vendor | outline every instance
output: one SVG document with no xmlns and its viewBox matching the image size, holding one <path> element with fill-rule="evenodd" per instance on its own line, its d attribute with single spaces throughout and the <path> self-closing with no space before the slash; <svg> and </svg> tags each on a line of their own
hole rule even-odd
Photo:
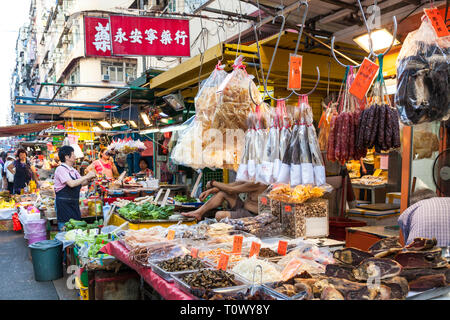
<svg viewBox="0 0 450 320">
<path fill-rule="evenodd" d="M 437 246 L 442 247 L 450 246 L 450 197 L 439 197 L 431 190 L 421 190 L 415 192 L 411 197 L 410 201 L 411 205 L 400 215 L 398 222 L 406 244 L 410 244 L 416 238 L 427 238 L 429 239 L 436 238 L 437 242 Z"/>
<path fill-rule="evenodd" d="M 151 169 L 149 169 L 148 163 L 146 159 L 145 158 L 141 158 L 139 161 L 139 168 L 142 170 L 137 174 L 146 175 L 146 177 L 153 177 L 153 173 Z"/>
<path fill-rule="evenodd" d="M 109 153 L 108 153 L 106 148 L 102 148 L 100 151 L 99 155 L 99 159 L 94 161 L 93 163 L 86 168 L 86 172 L 90 172 L 95 169 L 95 172 L 103 176 L 103 175 L 110 179 L 112 179 L 119 176 L 119 174 L 117 168 L 114 163 Z"/>
<path fill-rule="evenodd" d="M 196 210 L 191 212 L 182 212 L 181 214 L 188 217 L 194 217 L 198 220 L 201 220 L 203 215 L 209 211 L 217 208 L 222 205 L 223 201 L 226 201 L 231 209 L 228 211 L 217 211 L 214 217 L 219 221 L 225 218 L 237 219 L 247 217 L 252 217 L 258 214 L 258 196 L 266 190 L 268 186 L 260 183 L 246 182 L 236 182 L 228 184 L 222 183 L 215 181 L 209 181 L 206 187 L 207 190 L 202 193 L 199 198 L 202 201 L 206 199 L 210 194 L 215 194 L 212 198 L 206 202 L 203 206 Z M 245 201 L 242 201 L 239 196 L 240 193 L 246 193 L 247 197 Z"/>
<path fill-rule="evenodd" d="M 36 183 L 37 188 L 39 188 L 38 178 L 35 167 L 31 165 L 27 158 L 27 152 L 23 149 L 18 149 L 16 156 L 16 160 L 8 166 L 8 170 L 14 175 L 13 190 L 13 194 L 20 194 L 22 189 L 23 189 L 28 185 L 32 178 Z"/>
<path fill-rule="evenodd" d="M 70 146 L 64 146 L 59 149 L 58 154 L 62 164 L 56 169 L 54 177 L 54 187 L 56 195 L 56 201 L 55 199 L 58 227 L 61 231 L 65 223 L 72 219 L 79 220 L 81 217 L 79 202 L 80 190 L 82 185 L 87 185 L 91 179 L 96 177 L 94 170 L 83 177 L 72 167 L 76 161 L 76 158 L 74 154 L 74 149 Z"/>
</svg>

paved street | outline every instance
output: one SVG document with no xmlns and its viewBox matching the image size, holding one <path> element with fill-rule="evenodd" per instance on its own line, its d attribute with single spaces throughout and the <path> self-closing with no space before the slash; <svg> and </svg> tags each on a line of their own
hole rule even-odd
<svg viewBox="0 0 450 320">
<path fill-rule="evenodd" d="M 11 231 L 0 231 L 0 300 L 72 300 L 77 299 L 76 290 L 68 290 L 65 284 L 66 282 L 64 278 L 53 281 L 43 282 L 38 282 L 34 280 L 33 266 L 29 249 L 22 233 Z"/>
</svg>

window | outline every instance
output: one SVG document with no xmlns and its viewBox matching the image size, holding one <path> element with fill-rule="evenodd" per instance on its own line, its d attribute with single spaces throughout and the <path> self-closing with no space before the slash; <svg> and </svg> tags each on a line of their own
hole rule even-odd
<svg viewBox="0 0 450 320">
<path fill-rule="evenodd" d="M 136 77 L 136 63 L 119 62 L 103 61 L 101 63 L 101 75 L 110 75 L 110 81 L 122 82 L 126 82 L 129 77 Z"/>
<path fill-rule="evenodd" d="M 80 67 L 81 66 L 77 65 L 70 74 L 68 83 L 71 84 L 79 84 L 80 82 Z"/>
</svg>

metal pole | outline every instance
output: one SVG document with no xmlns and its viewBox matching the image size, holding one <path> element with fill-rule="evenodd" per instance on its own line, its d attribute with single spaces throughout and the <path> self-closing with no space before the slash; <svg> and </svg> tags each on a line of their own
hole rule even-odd
<svg viewBox="0 0 450 320">
<path fill-rule="evenodd" d="M 121 89 L 140 90 L 145 91 L 152 90 L 148 88 L 136 87 L 132 86 L 132 87 L 127 86 L 123 87 L 115 86 L 106 86 L 96 85 L 78 84 L 74 84 L 54 83 L 40 83 L 40 85 L 60 86 L 73 87 L 77 88 L 78 87 L 94 88 L 107 89 Z"/>
</svg>

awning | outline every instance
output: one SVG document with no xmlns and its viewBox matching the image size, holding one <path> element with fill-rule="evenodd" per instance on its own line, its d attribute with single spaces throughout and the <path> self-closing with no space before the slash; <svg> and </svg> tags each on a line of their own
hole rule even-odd
<svg viewBox="0 0 450 320">
<path fill-rule="evenodd" d="M 16 136 L 33 133 L 42 131 L 53 126 L 55 126 L 63 123 L 63 121 L 56 121 L 52 122 L 36 123 L 31 124 L 17 125 L 0 127 L 0 137 L 5 137 Z"/>
</svg>

